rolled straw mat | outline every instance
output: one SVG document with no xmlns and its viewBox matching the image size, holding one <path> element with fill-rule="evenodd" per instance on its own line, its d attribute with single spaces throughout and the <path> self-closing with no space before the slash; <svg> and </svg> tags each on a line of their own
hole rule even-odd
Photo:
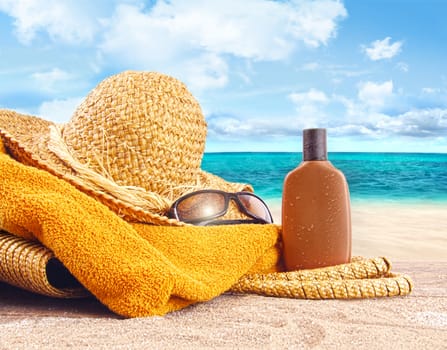
<svg viewBox="0 0 447 350">
<path fill-rule="evenodd" d="M 86 296 L 89 294 L 60 262 L 49 249 L 37 242 L 11 235 L 4 231 L 0 231 L 0 280 L 7 283 L 23 289 L 47 296 L 61 298 L 74 298 Z"/>
</svg>

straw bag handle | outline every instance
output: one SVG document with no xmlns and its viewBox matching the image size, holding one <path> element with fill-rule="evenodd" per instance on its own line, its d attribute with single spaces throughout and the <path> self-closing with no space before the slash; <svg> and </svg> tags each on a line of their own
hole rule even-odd
<svg viewBox="0 0 447 350">
<path fill-rule="evenodd" d="M 385 258 L 366 259 L 356 256 L 350 263 L 346 264 L 315 269 L 287 272 L 278 272 L 266 274 L 246 274 L 231 288 L 229 292 L 242 293 L 253 293 L 268 296 L 272 296 L 305 299 L 340 299 L 369 298 L 389 296 L 401 296 L 410 294 L 413 288 L 413 281 L 407 276 L 390 273 L 391 263 Z"/>
</svg>

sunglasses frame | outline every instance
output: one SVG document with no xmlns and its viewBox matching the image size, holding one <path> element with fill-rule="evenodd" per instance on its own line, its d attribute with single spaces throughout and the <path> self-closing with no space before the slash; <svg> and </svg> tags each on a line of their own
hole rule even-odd
<svg viewBox="0 0 447 350">
<path fill-rule="evenodd" d="M 251 192 L 244 191 L 231 193 L 219 190 L 210 189 L 206 189 L 189 193 L 179 198 L 173 203 L 168 213 L 168 216 L 183 222 L 201 226 L 214 225 L 237 224 L 247 223 L 258 224 L 273 224 L 273 217 L 266 203 L 258 196 Z M 204 218 L 192 220 L 185 220 L 180 217 L 178 213 L 178 205 L 183 201 L 198 194 L 202 194 L 205 193 L 214 193 L 223 195 L 225 201 L 223 210 L 217 213 Z M 269 217 L 269 221 L 254 214 L 249 211 L 238 197 L 240 195 L 244 195 L 254 197 L 263 204 Z M 224 216 L 228 211 L 231 199 L 235 202 L 239 210 L 252 219 L 217 220 L 214 219 Z"/>
</svg>

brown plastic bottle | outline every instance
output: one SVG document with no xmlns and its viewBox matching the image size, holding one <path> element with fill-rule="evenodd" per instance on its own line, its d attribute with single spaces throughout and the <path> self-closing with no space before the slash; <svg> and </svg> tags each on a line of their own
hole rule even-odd
<svg viewBox="0 0 447 350">
<path fill-rule="evenodd" d="M 303 129 L 303 160 L 301 164 L 287 175 L 284 181 L 282 203 L 282 223 L 284 251 L 284 260 L 287 270 L 309 269 L 340 264 L 349 262 L 351 258 L 351 221 L 349 191 L 345 176 L 329 162 L 327 156 L 326 129 Z"/>
</svg>

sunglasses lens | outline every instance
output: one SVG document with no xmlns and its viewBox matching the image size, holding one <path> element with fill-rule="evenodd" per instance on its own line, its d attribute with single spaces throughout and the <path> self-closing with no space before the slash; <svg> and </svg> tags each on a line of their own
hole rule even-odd
<svg viewBox="0 0 447 350">
<path fill-rule="evenodd" d="M 221 214 L 221 213 L 225 211 L 225 197 L 222 193 L 208 192 L 201 193 L 197 193 L 182 200 L 177 204 L 177 214 L 180 220 L 185 222 L 194 221 L 200 221 L 210 219 Z"/>
<path fill-rule="evenodd" d="M 264 203 L 260 199 L 253 195 L 249 194 L 243 194 L 239 193 L 237 196 L 240 201 L 244 206 L 247 211 L 251 214 L 269 223 L 272 223 L 271 215 L 268 209 Z"/>
</svg>

